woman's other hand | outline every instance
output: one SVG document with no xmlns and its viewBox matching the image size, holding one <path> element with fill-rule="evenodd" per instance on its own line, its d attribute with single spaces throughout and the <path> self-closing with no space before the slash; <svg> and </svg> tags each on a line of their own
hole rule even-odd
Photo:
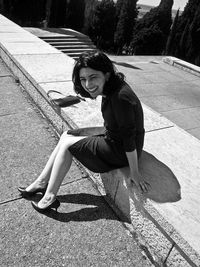
<svg viewBox="0 0 200 267">
<path fill-rule="evenodd" d="M 141 194 L 142 193 L 146 193 L 148 192 L 150 188 L 150 184 L 144 180 L 144 179 L 140 173 L 138 172 L 136 173 L 134 173 L 134 177 L 131 177 L 130 179 L 132 184 L 133 183 L 134 183 Z"/>
</svg>

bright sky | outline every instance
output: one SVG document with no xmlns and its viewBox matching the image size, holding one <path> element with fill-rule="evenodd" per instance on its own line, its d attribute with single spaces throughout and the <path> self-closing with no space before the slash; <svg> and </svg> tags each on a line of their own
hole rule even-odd
<svg viewBox="0 0 200 267">
<path fill-rule="evenodd" d="M 174 2 L 173 9 L 177 9 L 180 8 L 180 10 L 183 10 L 185 6 L 188 1 L 189 0 L 174 0 Z M 158 6 L 161 0 L 140 0 L 136 3 L 143 4 L 154 6 Z"/>
</svg>

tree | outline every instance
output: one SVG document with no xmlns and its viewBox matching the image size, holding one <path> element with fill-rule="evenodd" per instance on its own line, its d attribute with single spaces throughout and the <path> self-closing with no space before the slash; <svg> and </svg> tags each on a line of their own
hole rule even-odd
<svg viewBox="0 0 200 267">
<path fill-rule="evenodd" d="M 163 47 L 164 43 L 160 41 L 165 39 L 164 38 L 163 33 L 160 29 L 160 28 L 155 25 L 150 28 L 144 28 L 140 30 L 140 31 L 133 40 L 132 43 L 132 47 L 134 47 L 134 49 L 132 52 L 132 54 L 141 55 L 159 55 L 159 52 L 157 51 L 161 51 Z"/>
<path fill-rule="evenodd" d="M 22 26 L 34 26 L 38 27 L 44 19 L 45 17 L 45 6 L 46 0 L 28 0 L 30 1 L 22 0 L 6 0 L 2 2 L 3 4 L 2 10 L 4 11 L 3 15 L 7 16 L 8 18 Z"/>
<path fill-rule="evenodd" d="M 133 30 L 135 23 L 136 18 L 138 14 L 138 10 L 136 6 L 136 4 L 138 0 L 118 0 L 116 6 L 116 17 L 117 21 L 116 26 L 116 30 L 114 36 L 115 49 L 117 50 L 117 54 L 121 54 L 124 46 L 129 46 L 131 39 Z"/>
<path fill-rule="evenodd" d="M 44 28 L 47 28 L 49 26 L 49 22 L 51 13 L 52 0 L 46 0 L 45 15 L 44 26 L 43 24 Z"/>
<path fill-rule="evenodd" d="M 87 35 L 92 36 L 93 31 L 91 26 L 92 24 L 92 22 L 94 18 L 93 19 L 95 12 L 96 6 L 98 3 L 98 1 L 96 0 L 85 0 L 85 5 L 84 16 L 84 20 L 83 33 L 85 33 Z"/>
<path fill-rule="evenodd" d="M 189 39 L 192 41 L 187 42 L 188 48 L 186 55 L 186 59 L 188 58 L 191 62 L 195 64 L 200 66 L 200 50 L 199 52 L 200 44 L 200 2 L 195 12 L 195 14 L 191 24 L 189 28 Z"/>
<path fill-rule="evenodd" d="M 50 9 L 49 23 L 49 27 L 63 27 L 65 24 L 66 14 L 67 4 L 67 0 L 52 0 L 51 6 Z"/>
<path fill-rule="evenodd" d="M 176 31 L 174 35 L 174 39 L 173 44 L 168 51 L 169 54 L 174 56 L 190 62 L 200 66 L 200 49 L 199 51 L 200 43 L 200 4 L 199 0 L 189 0 L 183 12 L 179 17 L 176 24 Z"/>
<path fill-rule="evenodd" d="M 106 50 L 110 49 L 113 45 L 114 34 L 115 24 L 115 5 L 113 1 L 111 0 L 102 0 L 101 2 L 97 2 L 92 13 L 90 15 L 89 19 L 90 23 L 88 26 L 88 33 L 90 37 L 97 46 L 97 47 L 101 49 Z"/>
<path fill-rule="evenodd" d="M 170 51 L 171 51 L 175 41 L 176 29 L 177 31 L 177 25 L 179 17 L 179 9 L 178 9 L 175 17 L 171 28 L 170 33 L 167 40 L 165 52 L 165 55 L 170 55 Z"/>
<path fill-rule="evenodd" d="M 85 1 L 81 0 L 75 0 L 77 1 L 72 0 L 68 0 L 67 3 L 66 11 L 65 16 L 65 26 L 66 26 L 73 29 L 79 31 L 83 31 L 84 19 Z"/>
<path fill-rule="evenodd" d="M 145 53 L 158 55 L 163 53 L 167 40 L 172 22 L 171 12 L 173 4 L 173 0 L 161 0 L 161 1 L 158 7 L 153 8 L 140 19 L 137 22 L 134 28 L 133 33 L 133 38 L 130 47 L 132 53 L 137 54 L 141 54 Z M 146 41 L 143 36 L 148 36 L 148 44 Z M 154 42 L 156 38 L 156 44 Z M 152 35 L 152 40 L 150 39 Z"/>
</svg>

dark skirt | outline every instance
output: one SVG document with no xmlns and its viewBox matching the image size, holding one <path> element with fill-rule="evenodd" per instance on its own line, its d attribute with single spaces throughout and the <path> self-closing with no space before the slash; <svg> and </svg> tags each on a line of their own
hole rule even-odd
<svg viewBox="0 0 200 267">
<path fill-rule="evenodd" d="M 124 150 L 122 145 L 118 141 L 117 143 L 113 140 L 107 138 L 106 134 L 97 134 L 95 135 L 86 136 L 85 138 L 78 141 L 69 147 L 69 150 L 71 154 L 87 168 L 93 172 L 100 173 L 111 171 L 111 170 L 128 166 L 128 161 Z M 82 135 L 81 129 L 77 129 L 73 130 L 69 130 L 68 133 L 77 136 Z M 142 153 L 138 150 L 138 154 Z M 88 134 L 83 134 L 86 135 Z"/>
</svg>

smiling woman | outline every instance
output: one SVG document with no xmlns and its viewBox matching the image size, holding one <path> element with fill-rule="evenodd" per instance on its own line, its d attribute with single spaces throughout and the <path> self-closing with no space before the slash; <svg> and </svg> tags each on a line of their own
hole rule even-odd
<svg viewBox="0 0 200 267">
<path fill-rule="evenodd" d="M 102 102 L 101 109 L 104 122 L 104 130 L 86 137 L 80 129 L 71 130 L 63 133 L 58 143 L 42 172 L 34 182 L 26 188 L 22 187 L 18 188 L 23 197 L 28 197 L 38 192 L 44 193 L 43 197 L 38 203 L 32 202 L 33 207 L 40 212 L 45 212 L 53 208 L 57 209 L 60 204 L 56 197 L 61 184 L 71 165 L 73 156 L 80 161 L 85 167 L 94 172 L 99 173 L 107 172 L 111 170 L 127 166 L 130 166 L 130 187 L 133 182 L 141 192 L 147 192 L 149 184 L 143 178 L 139 172 L 138 167 L 138 160 L 142 152 L 144 137 L 144 123 L 142 106 L 138 98 L 130 87 L 124 80 L 124 74 L 118 73 L 109 58 L 103 53 L 95 51 L 82 54 L 77 61 L 74 67 L 72 77 L 75 92 L 82 96 L 94 99 L 99 96 L 102 96 Z"/>
<path fill-rule="evenodd" d="M 80 71 L 79 76 L 80 74 L 80 79 L 82 87 L 89 93 L 92 98 L 96 98 L 99 95 L 103 95 L 103 89 L 106 82 L 107 81 L 108 81 L 110 74 L 108 73 L 104 74 L 103 72 L 99 71 L 89 68 L 82 68 Z"/>
</svg>

